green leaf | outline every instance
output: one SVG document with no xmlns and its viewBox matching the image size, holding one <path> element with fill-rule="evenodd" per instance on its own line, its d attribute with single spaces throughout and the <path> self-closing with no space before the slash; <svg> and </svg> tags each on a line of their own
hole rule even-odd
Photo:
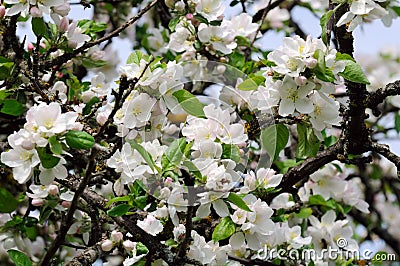
<svg viewBox="0 0 400 266">
<path fill-rule="evenodd" d="M 37 36 L 42 35 L 40 36 L 45 36 L 47 32 L 47 26 L 42 17 L 33 17 L 32 20 L 32 29 L 35 35 Z"/>
<path fill-rule="evenodd" d="M 288 159 L 284 161 L 279 161 L 275 162 L 276 166 L 280 169 L 280 173 L 283 174 L 285 174 L 288 170 L 288 169 L 297 165 L 301 163 L 301 161 L 297 161 L 293 159 Z"/>
<path fill-rule="evenodd" d="M 299 213 L 296 213 L 295 216 L 296 218 L 303 219 L 307 218 L 312 215 L 312 211 L 313 212 L 311 208 L 302 208 Z"/>
<path fill-rule="evenodd" d="M 309 204 L 312 205 L 319 205 L 329 207 L 330 209 L 334 209 L 336 206 L 333 199 L 333 201 L 327 201 L 320 195 L 313 195 L 309 197 Z"/>
<path fill-rule="evenodd" d="M 397 133 L 400 133 L 400 115 L 399 113 L 395 113 L 395 129 Z"/>
<path fill-rule="evenodd" d="M 245 60 L 245 56 L 237 51 L 234 51 L 234 52 L 228 55 L 229 60 L 229 64 L 235 67 L 240 69 L 244 67 L 246 59 Z"/>
<path fill-rule="evenodd" d="M 230 144 L 222 144 L 222 152 L 221 159 L 230 159 L 237 163 L 238 163 L 241 157 L 240 154 L 240 150 L 236 145 Z"/>
<path fill-rule="evenodd" d="M 249 91 L 258 89 L 258 87 L 261 83 L 265 81 L 265 77 L 263 81 L 260 77 L 261 76 L 255 76 L 253 77 L 245 80 L 240 84 L 238 85 L 238 89 L 241 90 L 245 91 Z"/>
<path fill-rule="evenodd" d="M 107 208 L 112 204 L 116 202 L 124 202 L 122 201 L 128 202 L 130 200 L 130 196 L 126 195 L 127 196 L 117 197 L 113 198 L 108 201 L 105 206 Z"/>
<path fill-rule="evenodd" d="M 161 172 L 161 169 L 157 166 L 156 166 L 152 157 L 150 153 L 145 150 L 141 145 L 132 140 L 133 141 L 128 141 L 134 149 L 137 150 L 142 157 L 154 172 L 155 168 L 158 172 Z"/>
<path fill-rule="evenodd" d="M 347 80 L 352 82 L 364 84 L 370 84 L 360 65 L 359 65 L 353 61 L 349 60 L 340 60 L 345 62 L 346 66 L 344 71 L 339 73 L 339 74 Z"/>
<path fill-rule="evenodd" d="M 197 180 L 202 181 L 203 178 L 202 177 L 201 173 L 193 162 L 189 161 L 184 161 L 182 164 L 183 166 L 187 168 L 187 170 L 195 176 Z"/>
<path fill-rule="evenodd" d="M 129 56 L 126 62 L 126 64 L 133 64 L 140 65 L 140 62 L 143 58 L 146 61 L 150 60 L 149 59 L 149 55 L 146 54 L 138 50 L 137 50 L 133 52 L 129 55 Z"/>
<path fill-rule="evenodd" d="M 122 216 L 128 212 L 130 210 L 131 206 L 128 204 L 120 204 L 107 211 L 107 214 L 112 217 L 117 217 Z"/>
<path fill-rule="evenodd" d="M 236 227 L 234 223 L 231 219 L 230 217 L 223 217 L 225 218 L 221 218 L 218 224 L 214 230 L 212 234 L 212 240 L 215 242 L 225 239 L 229 237 L 235 233 L 236 229 Z"/>
<path fill-rule="evenodd" d="M 143 196 L 139 196 L 135 198 L 133 202 L 135 206 L 142 210 L 146 207 L 147 203 L 147 196 L 145 195 Z"/>
<path fill-rule="evenodd" d="M 83 131 L 69 130 L 65 135 L 66 141 L 68 145 L 70 148 L 79 149 L 87 149 L 92 148 L 95 142 L 93 136 L 92 136 L 88 133 Z"/>
<path fill-rule="evenodd" d="M 179 16 L 177 17 L 176 17 L 170 20 L 168 25 L 168 29 L 169 28 L 171 32 L 174 32 L 176 27 L 180 20 L 180 16 Z"/>
<path fill-rule="evenodd" d="M 62 152 L 62 145 L 56 138 L 56 136 L 53 136 L 48 139 L 50 146 L 50 150 L 55 154 L 61 154 Z"/>
<path fill-rule="evenodd" d="M 46 151 L 46 147 L 36 147 L 41 163 L 44 168 L 48 169 L 52 168 L 56 166 L 60 160 L 60 158 L 59 157 L 55 157 L 54 155 L 49 153 Z"/>
<path fill-rule="evenodd" d="M 271 162 L 275 161 L 278 157 L 280 152 L 285 148 L 288 142 L 289 138 L 289 131 L 285 125 L 281 124 L 276 124 L 267 128 L 261 132 L 261 140 L 263 147 L 267 152 L 270 157 Z"/>
<path fill-rule="evenodd" d="M 19 116 L 23 114 L 25 110 L 25 105 L 24 105 L 17 100 L 15 99 L 3 99 L 5 100 L 0 100 L 0 112 L 5 114 L 15 116 Z"/>
<path fill-rule="evenodd" d="M 227 200 L 243 210 L 250 212 L 252 212 L 252 211 L 239 195 L 236 194 L 231 192 L 227 198 Z"/>
<path fill-rule="evenodd" d="M 320 146 L 320 142 L 316 136 L 315 135 L 312 128 L 308 126 L 303 123 L 299 123 L 301 124 L 297 124 L 298 137 L 298 141 L 296 149 L 296 158 L 299 159 L 305 159 L 309 157 L 314 157 L 318 152 Z"/>
<path fill-rule="evenodd" d="M 10 75 L 14 66 L 14 63 L 11 59 L 0 56 L 0 80 L 4 80 L 8 78 Z"/>
<path fill-rule="evenodd" d="M 149 251 L 147 247 L 143 244 L 140 242 L 139 241 L 136 245 L 136 253 L 137 251 L 136 255 L 139 256 L 143 254 L 147 254 Z"/>
<path fill-rule="evenodd" d="M 187 143 L 185 138 L 181 138 L 174 140 L 167 149 L 162 156 L 161 163 L 161 164 L 163 171 L 170 170 L 180 164 L 181 161 L 183 157 L 185 149 Z"/>
<path fill-rule="evenodd" d="M 322 30 L 321 36 L 322 40 L 326 45 L 328 44 L 327 35 L 327 25 L 334 12 L 334 10 L 329 10 L 329 11 L 322 15 L 320 21 L 321 30 Z"/>
<path fill-rule="evenodd" d="M 10 249 L 12 250 L 8 250 L 8 254 L 10 258 L 15 264 L 17 266 L 32 266 L 32 263 L 29 257 L 25 254 L 17 250 L 16 250 Z"/>
<path fill-rule="evenodd" d="M 83 58 L 82 59 L 82 65 L 87 68 L 98 68 L 107 65 L 107 62 L 103 60 L 94 60 L 90 58 L 85 58 L 87 57 Z"/>
<path fill-rule="evenodd" d="M 198 99 L 198 98 L 186 90 L 182 89 L 177 91 L 173 93 L 173 96 L 176 97 L 179 103 L 185 111 L 189 114 L 197 117 L 204 118 L 205 116 L 203 109 L 203 105 Z"/>
<path fill-rule="evenodd" d="M 393 6 L 391 7 L 395 13 L 399 16 L 400 16 L 400 6 Z"/>
<path fill-rule="evenodd" d="M 13 212 L 16 208 L 18 204 L 18 200 L 16 200 L 12 194 L 5 188 L 0 188 L 0 212 L 3 213 L 9 213 Z"/>
<path fill-rule="evenodd" d="M 354 62 L 355 62 L 354 58 L 351 55 L 344 53 L 337 52 L 336 55 L 336 59 L 337 61 L 346 60 L 350 60 Z"/>
</svg>

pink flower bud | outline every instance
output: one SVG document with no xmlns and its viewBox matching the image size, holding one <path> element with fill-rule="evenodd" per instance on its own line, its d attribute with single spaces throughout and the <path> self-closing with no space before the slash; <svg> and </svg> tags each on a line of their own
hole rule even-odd
<svg viewBox="0 0 400 266">
<path fill-rule="evenodd" d="M 172 182 L 173 181 L 171 177 L 167 177 L 164 182 L 167 184 L 171 184 Z"/>
<path fill-rule="evenodd" d="M 58 186 L 56 185 L 50 185 L 48 190 L 50 195 L 54 196 L 58 194 L 59 190 L 58 191 Z"/>
<path fill-rule="evenodd" d="M 60 32 L 66 32 L 68 30 L 69 24 L 69 19 L 67 17 L 63 17 L 60 22 L 59 27 Z"/>
<path fill-rule="evenodd" d="M 113 242 L 110 240 L 106 240 L 102 242 L 101 247 L 103 251 L 107 252 L 112 250 L 113 248 Z"/>
<path fill-rule="evenodd" d="M 34 7 L 31 7 L 30 12 L 31 16 L 34 17 L 42 17 L 42 11 L 38 8 L 36 6 L 32 6 Z"/>
<path fill-rule="evenodd" d="M 122 244 L 125 250 L 130 251 L 134 250 L 136 247 L 136 243 L 129 240 L 125 240 Z"/>
<path fill-rule="evenodd" d="M 32 199 L 32 205 L 38 207 L 38 206 L 42 206 L 44 204 L 44 200 L 40 198 L 34 198 L 36 199 Z"/>
<path fill-rule="evenodd" d="M 67 201 L 62 201 L 61 204 L 61 206 L 65 208 L 69 208 L 71 206 L 71 202 Z"/>
<path fill-rule="evenodd" d="M 314 68 L 317 64 L 317 59 L 316 59 L 312 57 L 305 59 L 305 63 L 308 68 Z"/>
<path fill-rule="evenodd" d="M 34 45 L 32 43 L 28 43 L 28 46 L 27 47 L 29 52 L 32 52 L 34 48 Z"/>
<path fill-rule="evenodd" d="M 96 122 L 97 121 L 99 125 L 103 126 L 106 122 L 108 119 L 108 115 L 110 115 L 105 112 L 101 112 L 100 114 L 99 112 L 96 118 Z"/>
<path fill-rule="evenodd" d="M 303 76 L 299 76 L 295 78 L 295 81 L 297 85 L 302 86 L 305 84 L 306 84 L 307 80 L 307 78 Z"/>
<path fill-rule="evenodd" d="M 194 15 L 190 13 L 186 15 L 186 18 L 189 20 L 193 19 L 194 16 L 192 16 Z"/>
<path fill-rule="evenodd" d="M 118 243 L 123 240 L 123 235 L 122 233 L 115 230 L 111 232 L 111 238 L 112 242 L 117 243 Z"/>
<path fill-rule="evenodd" d="M 4 18 L 6 11 L 6 10 L 5 6 L 1 5 L 0 6 L 0 18 Z"/>
<path fill-rule="evenodd" d="M 59 15 L 65 17 L 63 16 L 67 16 L 71 9 L 70 6 L 71 5 L 67 2 L 63 3 L 63 4 L 52 8 L 53 12 L 59 14 Z"/>
</svg>

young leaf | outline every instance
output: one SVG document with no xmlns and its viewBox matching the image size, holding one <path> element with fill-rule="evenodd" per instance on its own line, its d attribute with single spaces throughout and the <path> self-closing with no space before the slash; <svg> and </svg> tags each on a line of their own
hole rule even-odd
<svg viewBox="0 0 400 266">
<path fill-rule="evenodd" d="M 301 123 L 297 125 L 298 137 L 298 142 L 296 150 L 296 158 L 299 159 L 305 159 L 309 157 L 312 157 L 316 155 L 318 151 L 320 146 L 320 142 L 316 136 L 315 135 L 312 128 L 302 123 Z"/>
<path fill-rule="evenodd" d="M 173 141 L 167 149 L 162 156 L 161 163 L 161 164 L 163 171 L 165 171 L 178 165 L 181 161 L 183 157 L 184 151 L 186 146 L 186 142 L 185 138 L 181 138 Z"/>
<path fill-rule="evenodd" d="M 328 44 L 327 35 L 327 25 L 334 12 L 334 10 L 329 10 L 329 11 L 321 16 L 320 22 L 321 30 L 322 30 L 321 37 L 322 41 L 327 45 Z"/>
<path fill-rule="evenodd" d="M 8 254 L 10 258 L 15 264 L 17 266 L 32 266 L 32 263 L 29 257 L 25 254 L 17 250 L 16 250 L 10 249 L 12 250 L 8 250 Z"/>
<path fill-rule="evenodd" d="M 397 133 L 400 133 L 400 115 L 399 113 L 395 113 L 395 129 Z"/>
<path fill-rule="evenodd" d="M 55 154 L 61 154 L 62 152 L 62 145 L 56 138 L 56 136 L 53 136 L 48 139 L 50 146 L 50 150 Z"/>
<path fill-rule="evenodd" d="M 152 157 L 150 153 L 149 153 L 139 144 L 134 141 L 128 141 L 135 150 L 137 150 L 142 157 L 150 167 L 153 171 L 156 170 L 161 173 L 161 169 L 157 166 L 156 166 Z"/>
<path fill-rule="evenodd" d="M 258 83 L 256 82 L 257 80 L 253 78 L 250 78 L 245 80 L 240 84 L 238 85 L 238 89 L 241 90 L 245 91 L 249 91 L 258 89 Z"/>
<path fill-rule="evenodd" d="M 54 155 L 47 152 L 45 147 L 36 147 L 41 163 L 44 168 L 48 169 L 52 168 L 56 166 L 60 160 L 60 158 L 59 157 L 55 157 Z"/>
<path fill-rule="evenodd" d="M 295 217 L 301 219 L 307 218 L 312 215 L 312 211 L 313 212 L 311 208 L 302 208 L 299 213 L 297 213 L 296 212 Z"/>
<path fill-rule="evenodd" d="M 126 62 L 126 64 L 133 64 L 140 65 L 141 58 L 147 61 L 148 61 L 149 57 L 149 56 L 138 50 L 133 52 L 129 55 L 129 56 Z"/>
<path fill-rule="evenodd" d="M 223 217 L 225 218 L 221 218 L 218 224 L 214 230 L 212 234 L 212 240 L 215 242 L 225 239 L 229 237 L 235 233 L 236 229 L 236 227 L 234 223 L 231 219 L 230 217 Z"/>
<path fill-rule="evenodd" d="M 264 148 L 267 152 L 270 157 L 271 162 L 275 161 L 278 157 L 281 150 L 283 150 L 286 146 L 288 142 L 289 138 L 289 131 L 285 125 L 281 124 L 276 124 L 267 128 L 261 132 L 261 138 L 262 144 Z"/>
<path fill-rule="evenodd" d="M 116 202 L 121 202 L 126 201 L 127 203 L 130 199 L 130 198 L 127 194 L 126 196 L 116 197 L 109 200 L 105 206 L 107 208 L 112 204 Z"/>
<path fill-rule="evenodd" d="M 336 60 L 338 61 L 345 60 L 349 60 L 355 62 L 354 58 L 351 55 L 344 53 L 337 52 L 336 55 Z"/>
<path fill-rule="evenodd" d="M 65 137 L 67 143 L 70 148 L 79 149 L 88 149 L 92 147 L 93 147 L 95 141 L 94 140 L 93 136 L 92 136 L 86 132 L 82 131 L 70 130 L 66 133 Z"/>
<path fill-rule="evenodd" d="M 32 29 L 35 35 L 37 36 L 42 35 L 40 36 L 45 36 L 47 32 L 47 26 L 42 17 L 33 17 L 32 20 Z"/>
<path fill-rule="evenodd" d="M 186 90 L 182 89 L 177 91 L 173 93 L 173 96 L 177 99 L 179 103 L 185 111 L 189 114 L 197 117 L 204 118 L 205 116 L 203 109 L 203 105 L 198 99 L 198 98 Z"/>
<path fill-rule="evenodd" d="M 116 217 L 125 215 L 129 210 L 132 207 L 128 204 L 121 204 L 114 207 L 110 210 L 107 211 L 107 214 L 112 217 Z"/>
<path fill-rule="evenodd" d="M 5 114 L 15 116 L 19 116 L 23 114 L 25 110 L 25 105 L 21 104 L 18 100 L 14 99 L 3 99 L 5 100 L 0 100 L 0 112 Z"/>
<path fill-rule="evenodd" d="M 236 145 L 228 144 L 222 144 L 222 149 L 223 149 L 221 157 L 221 159 L 230 159 L 237 163 L 239 162 L 241 156 L 240 155 L 240 150 Z"/>
<path fill-rule="evenodd" d="M 173 32 L 174 32 L 176 27 L 180 20 L 180 16 L 178 16 L 174 18 L 169 21 L 168 27 L 172 33 Z"/>
<path fill-rule="evenodd" d="M 339 75 L 352 82 L 364 84 L 370 84 L 360 65 L 359 65 L 353 61 L 349 60 L 341 60 L 345 62 L 346 66 L 344 71 L 339 73 Z"/>
<path fill-rule="evenodd" d="M 231 192 L 228 197 L 227 200 L 243 210 L 250 212 L 252 212 L 252 211 L 243 200 L 241 197 L 236 194 Z"/>
<path fill-rule="evenodd" d="M 12 194 L 5 188 L 0 188 L 0 213 L 9 213 L 13 212 L 16 208 L 18 204 L 18 200 L 16 200 Z"/>
</svg>

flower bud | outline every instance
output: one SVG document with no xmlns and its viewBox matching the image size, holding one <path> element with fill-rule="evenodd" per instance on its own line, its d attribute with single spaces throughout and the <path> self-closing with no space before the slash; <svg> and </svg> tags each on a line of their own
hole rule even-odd
<svg viewBox="0 0 400 266">
<path fill-rule="evenodd" d="M 113 242 L 110 240 L 106 240 L 102 242 L 101 247 L 103 251 L 107 252 L 112 250 L 113 248 Z"/>
<path fill-rule="evenodd" d="M 117 243 L 118 243 L 123 240 L 123 235 L 122 233 L 115 230 L 111 232 L 111 238 L 112 242 Z"/>
<path fill-rule="evenodd" d="M 295 78 L 295 82 L 297 85 L 302 86 L 306 84 L 307 80 L 307 78 L 303 76 L 299 76 Z"/>
<path fill-rule="evenodd" d="M 6 10 L 5 6 L 1 5 L 0 6 L 0 18 L 4 18 L 6 11 Z"/>
<path fill-rule="evenodd" d="M 31 16 L 34 17 L 42 17 L 42 11 L 38 8 L 36 6 L 32 6 L 34 7 L 31 7 L 30 12 Z"/>
<path fill-rule="evenodd" d="M 50 195 L 54 196 L 58 194 L 59 190 L 58 191 L 58 186 L 56 185 L 50 185 L 48 190 Z"/>
<path fill-rule="evenodd" d="M 317 64 L 317 59 L 316 59 L 312 57 L 305 59 L 305 63 L 308 68 L 314 68 Z"/>
<path fill-rule="evenodd" d="M 108 119 L 108 115 L 110 115 L 105 112 L 101 112 L 100 114 L 99 112 L 96 118 L 97 123 L 101 126 L 103 126 L 106 122 Z"/>
<path fill-rule="evenodd" d="M 69 208 L 71 206 L 71 202 L 69 201 L 62 201 L 61 204 L 61 206 L 65 208 Z"/>
<path fill-rule="evenodd" d="M 84 103 L 88 103 L 94 96 L 95 98 L 95 93 L 93 91 L 89 90 L 82 92 L 82 99 Z"/>
<path fill-rule="evenodd" d="M 130 251 L 134 250 L 136 247 L 136 243 L 129 240 L 125 240 L 122 244 L 125 250 Z"/>
<path fill-rule="evenodd" d="M 43 205 L 44 204 L 44 200 L 40 198 L 34 198 L 36 199 L 32 199 L 32 205 L 38 207 Z"/>
<path fill-rule="evenodd" d="M 53 12 L 59 14 L 59 15 L 64 17 L 68 15 L 70 11 L 71 10 L 70 5 L 68 2 L 64 2 L 63 4 L 52 8 Z"/>
<path fill-rule="evenodd" d="M 59 27 L 60 32 L 66 32 L 68 30 L 69 24 L 69 19 L 67 17 L 63 17 L 60 22 Z"/>
<path fill-rule="evenodd" d="M 190 20 L 194 18 L 193 14 L 190 13 L 186 15 L 186 17 L 189 21 Z"/>
<path fill-rule="evenodd" d="M 32 43 L 28 43 L 28 46 L 27 47 L 29 52 L 32 52 L 34 48 L 34 45 Z"/>
</svg>

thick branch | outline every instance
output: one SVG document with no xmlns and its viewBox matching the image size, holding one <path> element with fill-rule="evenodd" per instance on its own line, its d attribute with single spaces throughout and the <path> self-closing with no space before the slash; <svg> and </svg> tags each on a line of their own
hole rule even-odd
<svg viewBox="0 0 400 266">
<path fill-rule="evenodd" d="M 375 116 L 379 116 L 381 111 L 377 110 L 377 106 L 381 103 L 389 96 L 391 96 L 400 95 L 400 80 L 395 81 L 395 82 L 387 84 L 384 89 L 380 88 L 376 92 L 372 93 L 370 97 L 367 100 L 367 107 L 372 109 Z"/>
<path fill-rule="evenodd" d="M 374 143 L 371 145 L 371 149 L 376 152 L 380 154 L 386 158 L 393 163 L 394 163 L 397 168 L 398 177 L 400 177 L 400 157 L 393 153 L 388 146 L 383 144 Z"/>
</svg>

